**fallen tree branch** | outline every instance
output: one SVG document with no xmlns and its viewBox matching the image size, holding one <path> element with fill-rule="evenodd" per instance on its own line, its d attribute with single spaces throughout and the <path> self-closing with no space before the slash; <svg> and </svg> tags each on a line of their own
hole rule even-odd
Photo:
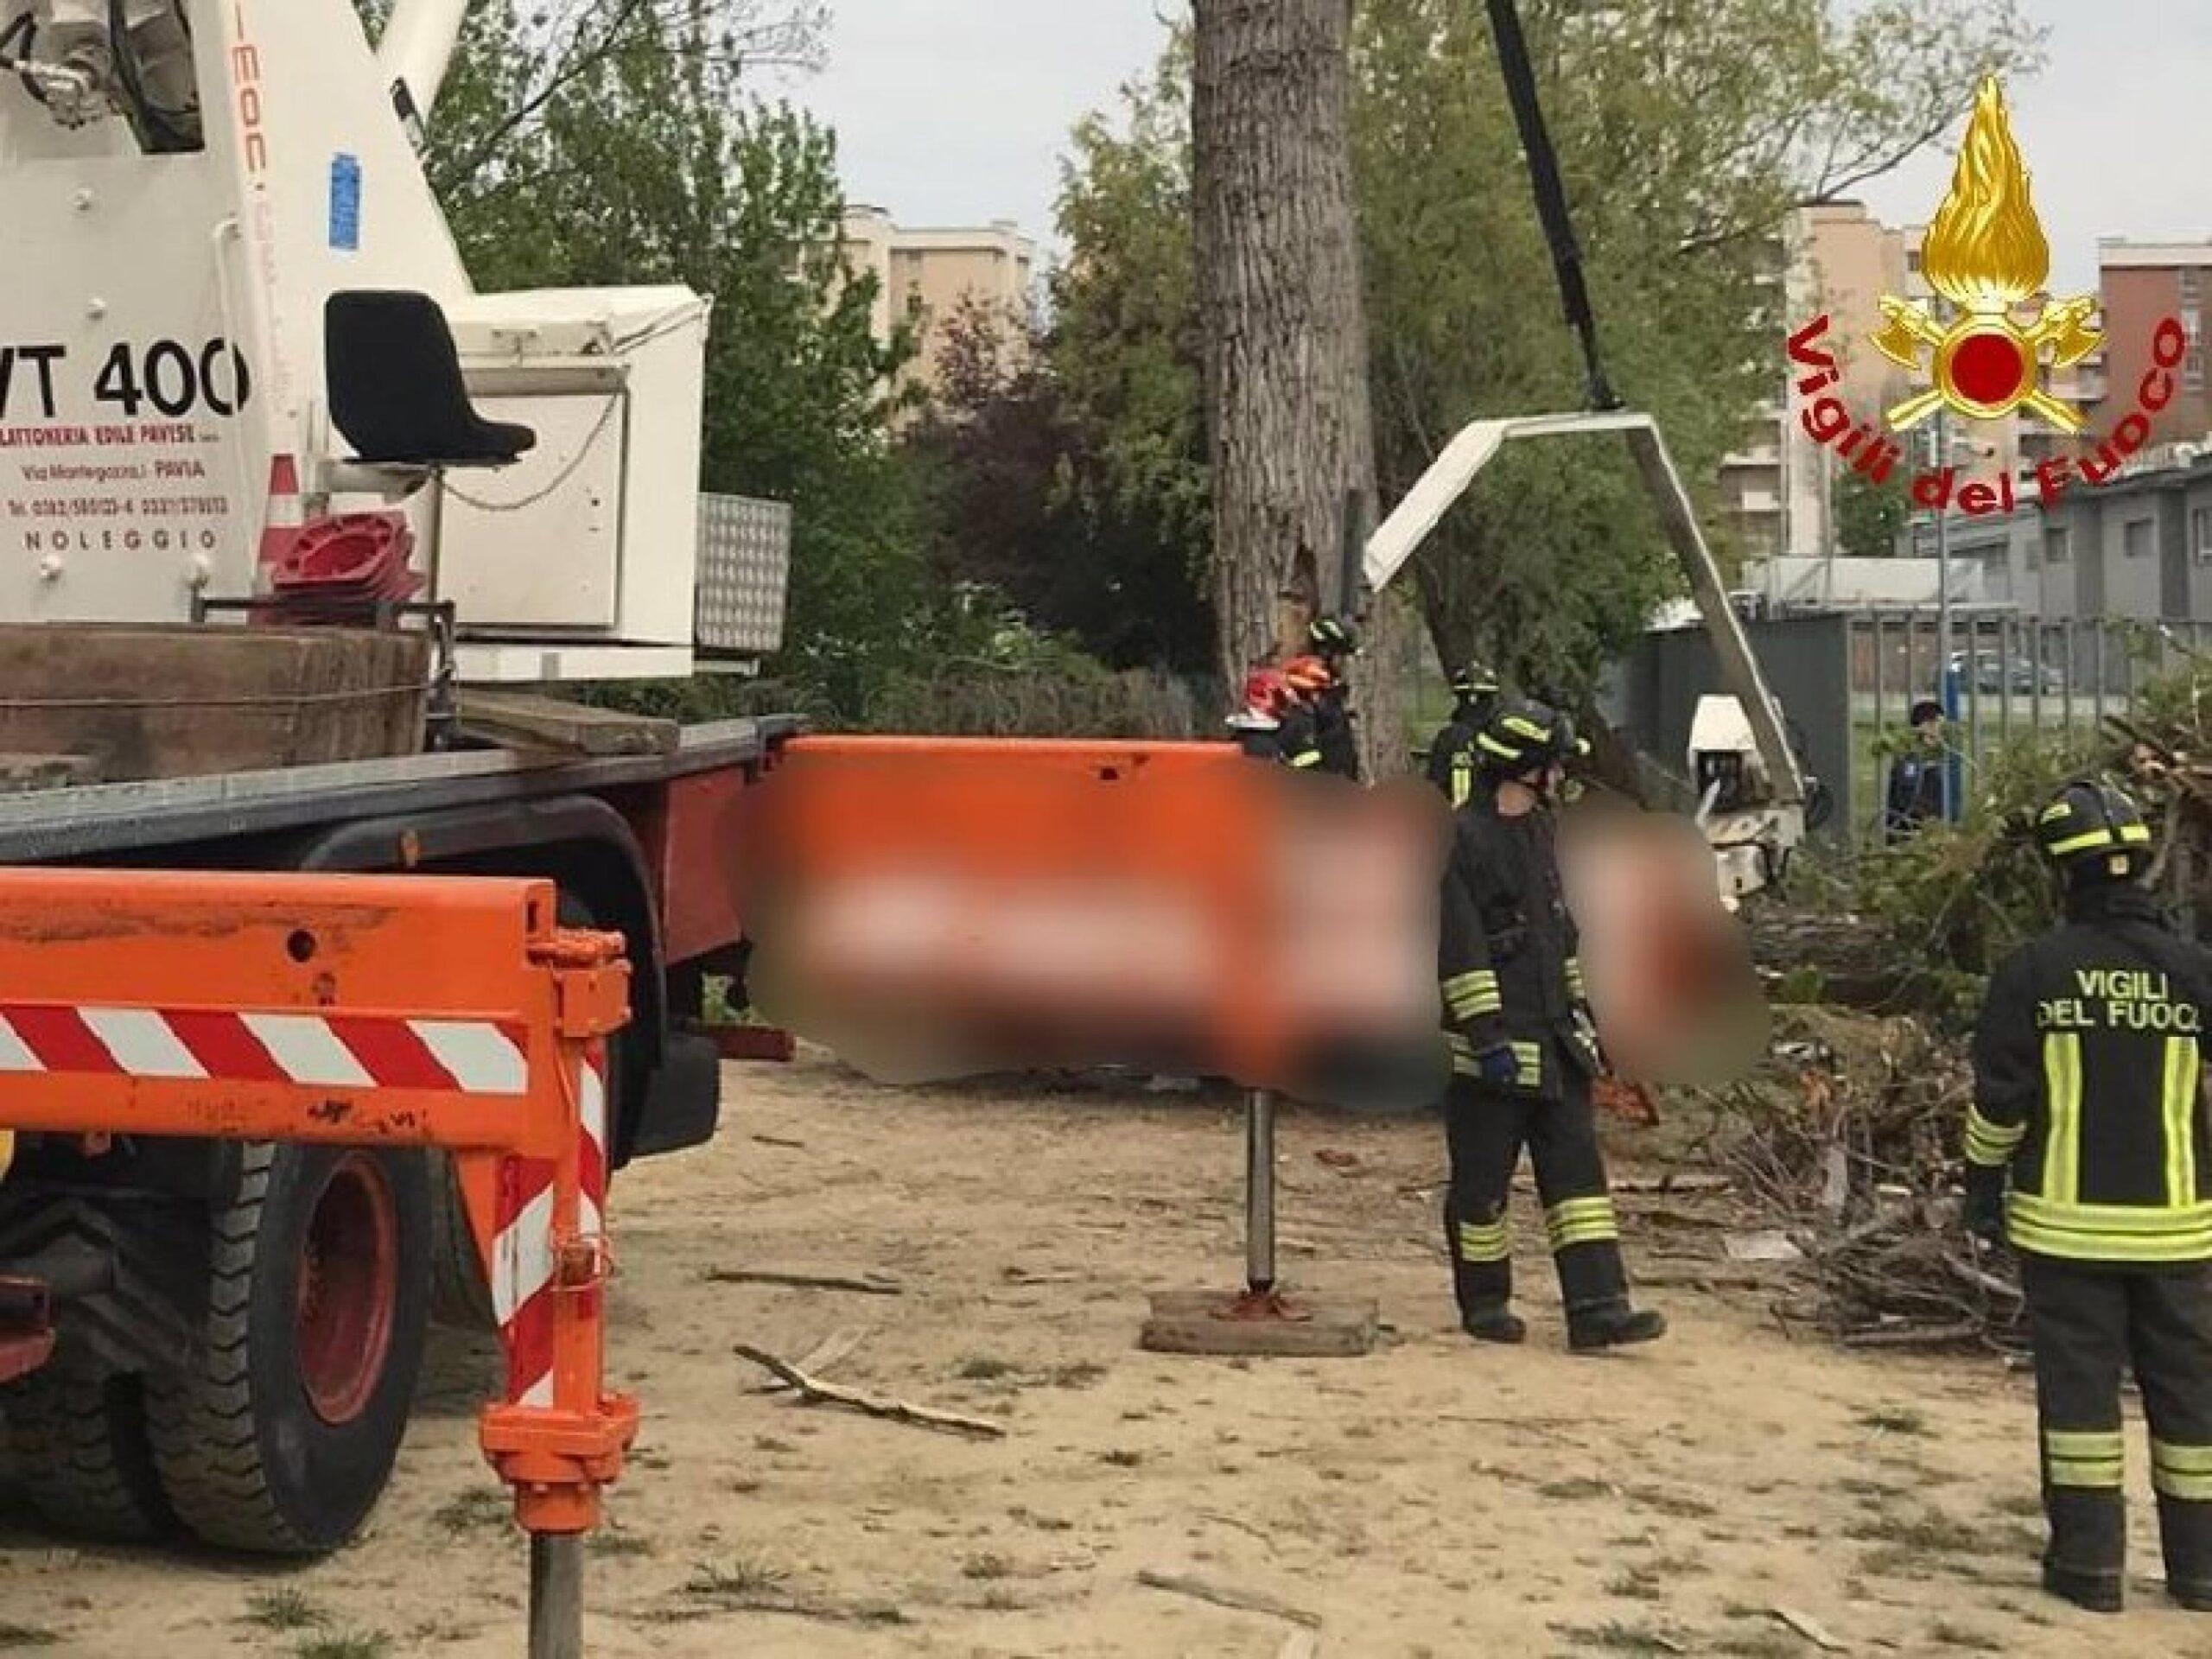
<svg viewBox="0 0 2212 1659">
<path fill-rule="evenodd" d="M 1179 1594 L 1228 1608 L 1274 1617 L 1312 1629 L 1319 1629 L 1323 1622 L 1319 1615 L 1287 1604 L 1271 1596 L 1191 1576 L 1165 1573 L 1145 1568 L 1136 1574 L 1139 1584 L 1167 1592 Z"/>
<path fill-rule="evenodd" d="M 791 1369 L 804 1374 L 816 1376 L 849 1356 L 865 1341 L 869 1332 L 862 1327 L 848 1327 L 831 1333 L 797 1361 Z M 758 1387 L 758 1393 L 774 1394 L 789 1391 L 792 1385 L 779 1376 L 772 1375 Z"/>
<path fill-rule="evenodd" d="M 874 1417 L 920 1427 L 985 1439 L 1004 1439 L 1007 1432 L 1003 1424 L 879 1396 L 825 1382 L 774 1355 L 744 1343 L 732 1346 L 734 1353 L 772 1372 L 798 1394 L 803 1404 L 836 1404 Z"/>
<path fill-rule="evenodd" d="M 1967 1321 L 1939 1325 L 1871 1329 L 1845 1332 L 1841 1338 L 1844 1346 L 1854 1348 L 1881 1348 L 1948 1345 L 1975 1340 L 1984 1335 L 1984 1327 L 1977 1321 Z"/>
<path fill-rule="evenodd" d="M 1849 1650 L 1845 1643 L 1837 1639 L 1808 1615 L 1779 1604 L 1768 1607 L 1769 1615 L 1825 1652 L 1842 1652 Z"/>
<path fill-rule="evenodd" d="M 768 1285 L 796 1288 L 815 1288 L 883 1296 L 902 1295 L 906 1290 L 902 1282 L 888 1275 L 868 1271 L 858 1274 L 820 1274 L 777 1269 L 709 1268 L 703 1275 L 709 1282 Z"/>
</svg>

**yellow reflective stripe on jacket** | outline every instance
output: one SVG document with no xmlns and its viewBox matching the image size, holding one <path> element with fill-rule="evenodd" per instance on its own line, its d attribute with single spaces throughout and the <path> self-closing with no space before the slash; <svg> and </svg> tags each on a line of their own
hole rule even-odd
<svg viewBox="0 0 2212 1659">
<path fill-rule="evenodd" d="M 1287 764 L 1294 769 L 1310 769 L 1321 764 L 1323 757 L 1317 749 L 1306 749 L 1289 757 Z"/>
<path fill-rule="evenodd" d="M 2196 1202 L 2195 1126 L 2198 1098 L 2200 1054 L 2194 1037 L 2175 1036 L 2166 1039 L 2163 1103 L 2166 1154 L 2166 1174 L 2168 1205 L 2183 1211 Z"/>
<path fill-rule="evenodd" d="M 1488 1225 L 1461 1221 L 1457 1229 L 1457 1240 L 1459 1259 L 1470 1262 L 1491 1262 L 1509 1259 L 1510 1255 L 1510 1230 L 1507 1221 L 1502 1218 L 1495 1224 Z"/>
<path fill-rule="evenodd" d="M 2048 1033 L 2044 1046 L 2046 1096 L 2050 1119 L 2042 1182 L 2042 1196 L 2060 1205 L 2074 1205 L 2079 1198 L 2079 1154 L 2082 1096 L 2081 1043 L 2077 1033 Z"/>
<path fill-rule="evenodd" d="M 1503 1006 L 1497 975 L 1494 970 L 1476 970 L 1459 975 L 1442 982 L 1440 987 L 1446 1004 L 1455 1018 L 1464 1019 L 1502 1012 Z"/>
<path fill-rule="evenodd" d="M 2050 856 L 2061 857 L 2113 844 L 2113 836 L 2109 830 L 2101 828 L 2053 844 L 2046 849 Z"/>
<path fill-rule="evenodd" d="M 1450 800 L 1454 808 L 1464 807 L 1472 797 L 1474 780 L 1474 766 L 1471 752 L 1463 749 L 1452 757 Z"/>
<path fill-rule="evenodd" d="M 1532 1042 L 1516 1042 L 1509 1046 L 1519 1069 L 1518 1083 L 1520 1086 L 1528 1089 L 1540 1089 L 1544 1082 L 1542 1045 Z"/>
<path fill-rule="evenodd" d="M 1567 959 L 1566 966 L 1566 980 L 1571 997 L 1577 1001 L 1586 1001 L 1586 983 L 1580 957 L 1572 957 Z"/>
<path fill-rule="evenodd" d="M 2015 1190 L 2007 1198 L 2008 1236 L 2017 1248 L 2063 1259 L 2131 1263 L 2168 1263 L 2212 1260 L 2212 1204 L 2199 1203 L 2181 1208 L 2066 1204 Z"/>
<path fill-rule="evenodd" d="M 1968 1162 L 1985 1166 L 1998 1166 L 2007 1163 L 2027 1134 L 2026 1124 L 2004 1125 L 1986 1117 L 1976 1105 L 1968 1108 L 1964 1150 Z"/>
</svg>

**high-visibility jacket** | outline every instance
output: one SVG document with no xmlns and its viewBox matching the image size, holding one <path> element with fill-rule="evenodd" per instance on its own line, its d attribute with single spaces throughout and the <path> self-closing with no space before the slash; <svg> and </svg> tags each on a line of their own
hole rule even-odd
<svg viewBox="0 0 2212 1659">
<path fill-rule="evenodd" d="M 1454 838 L 1444 879 L 1440 918 L 1440 988 L 1455 1072 L 1480 1076 L 1479 1056 L 1503 1046 L 1514 1056 L 1518 1089 L 1556 1099 L 1562 1090 L 1561 1058 L 1593 1075 L 1600 1065 L 1579 955 L 1579 933 L 1564 897 L 1557 861 L 1553 815 L 1544 808 L 1512 818 L 1499 814 L 1495 796 L 1484 792 L 1454 814 Z"/>
<path fill-rule="evenodd" d="M 2172 931 L 2141 889 L 2117 886 L 2083 893 L 2070 908 L 2069 920 L 2016 953 L 1992 979 L 1974 1046 L 1976 1090 L 1965 1135 L 1967 1161 L 1997 1180 L 2010 1168 L 2006 1234 L 2019 1250 L 2080 1262 L 2150 1265 L 2212 1261 L 2212 1145 L 2199 1086 L 2203 1025 L 2212 991 L 2212 955 Z"/>
<path fill-rule="evenodd" d="M 1495 698 L 1486 697 L 1459 702 L 1449 722 L 1439 731 L 1429 749 L 1426 768 L 1427 778 L 1456 808 L 1465 805 L 1475 793 L 1477 779 L 1475 753 L 1477 737 L 1495 706 Z"/>
</svg>

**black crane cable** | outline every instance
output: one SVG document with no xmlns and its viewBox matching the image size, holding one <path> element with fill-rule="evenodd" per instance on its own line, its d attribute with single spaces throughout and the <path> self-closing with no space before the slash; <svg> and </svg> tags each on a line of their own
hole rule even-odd
<svg viewBox="0 0 2212 1659">
<path fill-rule="evenodd" d="M 1506 88 L 1527 161 L 1537 210 L 1551 257 L 1567 321 L 1579 338 L 1586 374 L 1586 400 L 1592 410 L 1612 410 L 1624 406 L 1605 372 L 1594 318 L 1561 173 L 1541 108 L 1534 71 L 1515 0 L 1488 0 L 1488 8 Z"/>
</svg>

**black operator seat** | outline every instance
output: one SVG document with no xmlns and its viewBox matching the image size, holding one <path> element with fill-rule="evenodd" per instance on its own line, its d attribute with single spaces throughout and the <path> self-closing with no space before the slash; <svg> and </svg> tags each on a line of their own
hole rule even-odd
<svg viewBox="0 0 2212 1659">
<path fill-rule="evenodd" d="M 530 426 L 486 420 L 477 412 L 467 392 L 453 335 L 441 307 L 427 295 L 408 290 L 334 291 L 325 304 L 326 375 L 331 419 L 364 465 L 441 468 L 510 466 L 536 446 L 537 434 Z"/>
</svg>

